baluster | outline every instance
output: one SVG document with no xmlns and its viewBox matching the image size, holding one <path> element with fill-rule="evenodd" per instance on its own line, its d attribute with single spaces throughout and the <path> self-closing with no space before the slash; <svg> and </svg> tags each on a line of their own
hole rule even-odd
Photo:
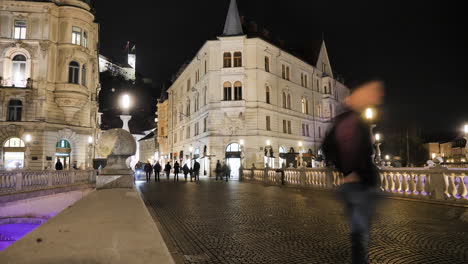
<svg viewBox="0 0 468 264">
<path fill-rule="evenodd" d="M 400 172 L 396 172 L 395 174 L 396 182 L 396 187 L 394 191 L 395 192 L 401 193 L 402 187 L 402 176 Z"/>
<path fill-rule="evenodd" d="M 395 188 L 395 173 L 391 172 L 393 173 L 390 173 L 390 187 L 389 192 L 394 192 Z"/>
<path fill-rule="evenodd" d="M 409 181 L 409 192 L 410 194 L 414 194 L 416 187 L 414 176 L 414 174 L 412 173 L 408 173 Z"/>
<path fill-rule="evenodd" d="M 466 175 L 462 174 L 460 175 L 459 176 L 460 181 L 459 190 L 459 194 L 460 194 L 462 199 L 467 199 L 468 192 L 465 181 Z"/>
<path fill-rule="evenodd" d="M 458 192 L 456 185 L 455 179 L 456 175 L 453 173 L 452 173 L 449 178 L 450 180 L 450 188 L 449 188 L 451 196 L 456 199 Z"/>
<path fill-rule="evenodd" d="M 424 190 L 423 181 L 423 174 L 416 174 L 417 180 L 417 191 L 418 195 L 422 195 Z"/>
</svg>

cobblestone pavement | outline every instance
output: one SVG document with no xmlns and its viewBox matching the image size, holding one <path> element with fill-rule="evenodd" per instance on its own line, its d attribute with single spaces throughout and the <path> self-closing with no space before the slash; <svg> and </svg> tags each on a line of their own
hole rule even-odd
<svg viewBox="0 0 468 264">
<path fill-rule="evenodd" d="M 227 183 L 204 179 L 197 183 L 183 182 L 176 183 L 166 182 L 165 178 L 161 183 L 139 183 L 138 187 L 142 193 L 177 263 L 349 263 L 350 253 L 350 245 L 348 241 L 348 230 L 340 203 L 334 199 L 334 192 L 305 190 L 231 181 Z M 379 206 L 379 212 L 374 222 L 370 252 L 370 262 L 382 264 L 397 263 L 468 263 L 468 209 L 464 208 L 393 199 L 387 199 Z"/>
</svg>

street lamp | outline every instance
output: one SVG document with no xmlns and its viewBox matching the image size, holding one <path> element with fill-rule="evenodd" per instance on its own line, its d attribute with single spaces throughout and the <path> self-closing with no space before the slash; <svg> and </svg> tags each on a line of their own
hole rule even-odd
<svg viewBox="0 0 468 264">
<path fill-rule="evenodd" d="M 382 136 L 381 138 L 381 134 L 377 133 L 374 137 L 375 138 L 376 154 L 375 161 L 378 165 L 380 163 L 381 159 L 381 153 L 380 146 L 382 142 L 381 143 Z"/>
<path fill-rule="evenodd" d="M 33 137 L 29 134 L 25 135 L 25 142 L 27 143 L 31 142 L 32 138 Z"/>
<path fill-rule="evenodd" d="M 389 161 L 390 159 L 390 155 L 385 155 L 385 160 Z"/>
<path fill-rule="evenodd" d="M 369 107 L 370 108 L 366 108 L 365 113 L 366 120 L 367 119 L 371 121 L 374 119 L 374 111 L 373 109 Z"/>
<path fill-rule="evenodd" d="M 130 132 L 128 124 L 132 117 L 129 114 L 129 110 L 131 106 L 131 99 L 129 95 L 127 94 L 122 95 L 120 102 L 122 110 L 123 108 L 123 114 L 119 116 L 123 122 L 123 126 L 122 128 L 127 131 Z"/>
</svg>

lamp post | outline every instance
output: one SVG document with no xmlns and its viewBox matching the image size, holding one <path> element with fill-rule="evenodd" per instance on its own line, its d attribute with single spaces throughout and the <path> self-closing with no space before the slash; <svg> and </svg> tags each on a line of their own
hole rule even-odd
<svg viewBox="0 0 468 264">
<path fill-rule="evenodd" d="M 131 99 L 129 95 L 127 94 L 122 95 L 120 102 L 122 110 L 123 108 L 123 114 L 119 116 L 123 122 L 123 126 L 122 128 L 127 131 L 130 132 L 128 124 L 132 117 L 131 116 L 129 113 L 129 111 L 131 104 Z"/>
<path fill-rule="evenodd" d="M 380 164 L 381 160 L 381 152 L 380 148 L 381 142 L 382 137 L 381 136 L 378 132 L 374 137 L 375 138 L 376 154 L 375 162 L 378 164 Z"/>
<path fill-rule="evenodd" d="M 465 155 L 468 160 L 468 124 L 465 124 L 464 127 L 464 137 L 466 141 L 465 150 Z"/>
<path fill-rule="evenodd" d="M 373 108 L 368 107 L 368 108 L 365 109 L 365 117 L 370 123 L 370 130 L 371 140 L 372 144 L 375 144 L 375 140 L 376 140 L 373 133 L 373 129 L 377 126 L 374 123 L 375 116 L 375 112 Z M 372 155 L 372 160 L 375 161 L 375 158 L 376 154 L 374 151 Z"/>
</svg>

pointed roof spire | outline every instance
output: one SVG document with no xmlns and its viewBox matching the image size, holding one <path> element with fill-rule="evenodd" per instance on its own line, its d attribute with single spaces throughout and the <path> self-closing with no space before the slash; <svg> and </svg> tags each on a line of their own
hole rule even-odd
<svg viewBox="0 0 468 264">
<path fill-rule="evenodd" d="M 229 10 L 227 16 L 223 33 L 223 36 L 236 36 L 245 34 L 243 32 L 241 20 L 239 14 L 236 0 L 231 0 Z"/>
</svg>

